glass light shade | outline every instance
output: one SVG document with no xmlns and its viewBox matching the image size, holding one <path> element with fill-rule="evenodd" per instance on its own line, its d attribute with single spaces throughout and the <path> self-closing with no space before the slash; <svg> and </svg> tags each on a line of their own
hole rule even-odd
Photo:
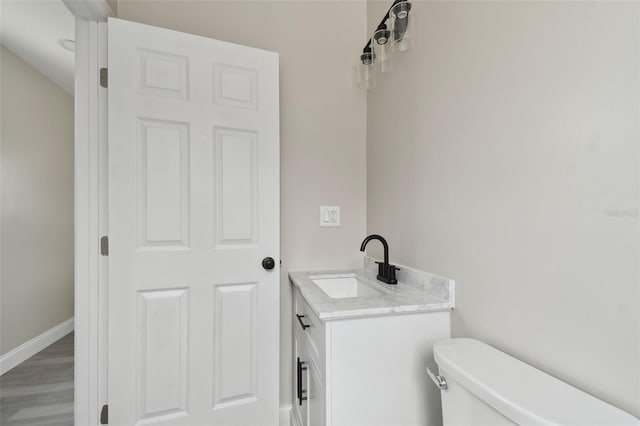
<svg viewBox="0 0 640 426">
<path fill-rule="evenodd" d="M 380 72 L 388 72 L 392 70 L 392 64 L 390 46 L 390 36 L 391 32 L 385 28 L 376 31 L 373 37 L 376 55 L 376 61 L 378 64 Z"/>
<path fill-rule="evenodd" d="M 358 87 L 366 90 L 371 89 L 375 87 L 375 60 L 376 56 L 372 46 L 368 45 L 363 51 L 361 56 L 358 68 Z"/>
<path fill-rule="evenodd" d="M 412 29 L 413 19 L 411 13 L 412 4 L 407 1 L 401 1 L 392 7 L 389 14 L 391 23 L 391 33 L 392 39 L 391 41 L 392 49 L 397 52 L 404 52 L 410 49 L 413 44 L 413 27 Z"/>
<path fill-rule="evenodd" d="M 358 67 L 358 82 L 357 84 L 359 88 L 367 90 L 374 88 L 376 83 L 375 78 L 375 67 L 374 63 L 365 64 L 360 61 Z"/>
</svg>

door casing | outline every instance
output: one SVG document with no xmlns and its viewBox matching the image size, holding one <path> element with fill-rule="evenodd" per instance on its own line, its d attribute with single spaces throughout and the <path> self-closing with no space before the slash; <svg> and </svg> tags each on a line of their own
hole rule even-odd
<svg viewBox="0 0 640 426">
<path fill-rule="evenodd" d="M 74 157 L 75 232 L 74 277 L 75 344 L 74 353 L 74 420 L 76 425 L 100 425 L 99 415 L 101 407 L 106 403 L 107 384 L 106 379 L 106 314 L 107 258 L 100 255 L 100 237 L 107 234 L 107 195 L 106 186 L 107 156 L 107 92 L 99 85 L 99 69 L 107 66 L 107 43 L 106 20 L 114 15 L 105 0 L 62 0 L 76 19 Z"/>
</svg>

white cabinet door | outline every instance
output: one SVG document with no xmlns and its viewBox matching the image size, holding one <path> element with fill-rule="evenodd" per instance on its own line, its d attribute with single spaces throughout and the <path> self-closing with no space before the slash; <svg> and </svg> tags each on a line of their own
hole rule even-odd
<svg viewBox="0 0 640 426">
<path fill-rule="evenodd" d="M 308 348 L 308 339 L 305 337 L 300 337 L 297 332 L 294 332 L 294 415 L 299 426 L 324 426 L 324 403 L 325 395 L 321 375 L 318 368 L 318 364 Z"/>
<path fill-rule="evenodd" d="M 109 49 L 109 359 L 109 425 L 159 424 L 184 425 L 274 425 L 278 424 L 279 258 L 279 177 L 278 56 L 274 53 L 112 18 L 108 23 Z M 275 260 L 274 268 L 266 271 L 260 262 L 268 256 Z"/>
<path fill-rule="evenodd" d="M 309 426 L 325 426 L 324 411 L 325 413 L 324 404 L 324 389 L 320 374 L 315 362 L 312 359 L 308 364 L 308 384 L 307 382 L 308 396 L 308 410 Z"/>
<path fill-rule="evenodd" d="M 294 397 L 293 408 L 296 426 L 308 426 L 308 398 L 307 394 L 309 387 L 308 379 L 309 375 L 308 366 L 309 360 L 306 348 L 301 339 L 294 333 Z"/>
</svg>

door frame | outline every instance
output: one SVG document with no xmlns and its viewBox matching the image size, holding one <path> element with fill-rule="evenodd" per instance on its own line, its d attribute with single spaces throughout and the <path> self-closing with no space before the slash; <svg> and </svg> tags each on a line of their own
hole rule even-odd
<svg viewBox="0 0 640 426">
<path fill-rule="evenodd" d="M 99 69 L 107 66 L 107 18 L 116 16 L 104 0 L 62 0 L 76 19 L 75 82 L 74 111 L 74 191 L 75 195 L 74 278 L 75 343 L 74 348 L 74 425 L 100 425 L 100 408 L 107 403 L 107 357 L 108 350 L 107 305 L 107 257 L 100 255 L 100 237 L 107 234 L 108 219 L 107 176 L 107 91 L 100 86 Z"/>
</svg>

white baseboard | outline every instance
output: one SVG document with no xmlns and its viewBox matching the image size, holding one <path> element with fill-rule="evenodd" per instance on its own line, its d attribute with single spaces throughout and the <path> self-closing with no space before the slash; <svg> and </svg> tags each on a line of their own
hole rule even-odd
<svg viewBox="0 0 640 426">
<path fill-rule="evenodd" d="M 73 317 L 65 321 L 17 347 L 0 357 L 0 376 L 47 347 L 74 330 L 74 319 Z"/>
<path fill-rule="evenodd" d="M 279 422 L 279 426 L 290 426 L 291 424 L 290 415 L 291 417 L 292 406 L 291 404 L 287 404 L 285 405 L 281 405 L 280 407 Z"/>
</svg>

